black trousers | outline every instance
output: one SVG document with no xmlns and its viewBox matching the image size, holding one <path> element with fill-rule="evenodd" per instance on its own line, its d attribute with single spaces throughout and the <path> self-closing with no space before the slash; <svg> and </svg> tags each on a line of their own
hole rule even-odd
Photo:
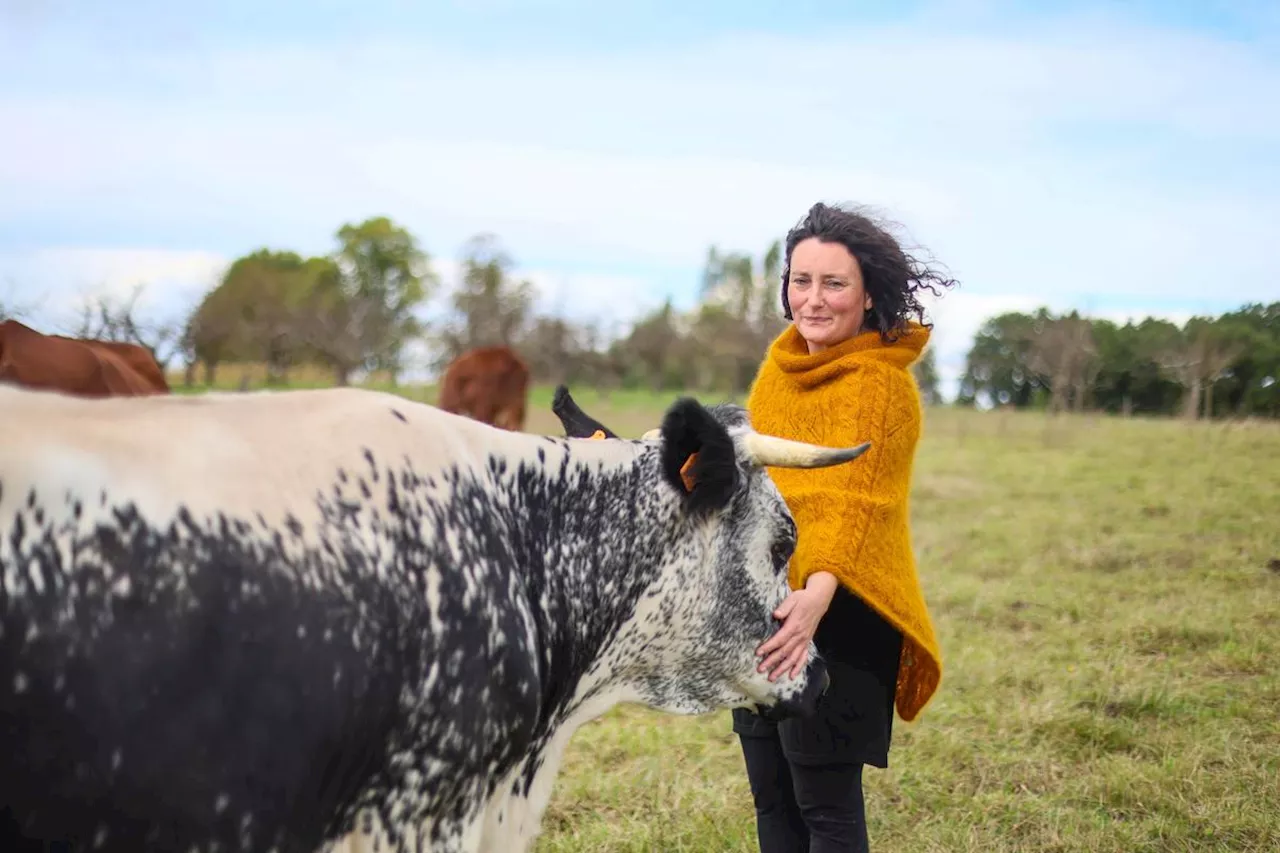
<svg viewBox="0 0 1280 853">
<path fill-rule="evenodd" d="M 740 736 L 756 813 L 757 836 L 761 853 L 868 853 L 869 847 L 862 787 L 862 762 L 846 762 L 796 766 L 787 759 L 778 738 Z"/>
<path fill-rule="evenodd" d="M 812 719 L 791 719 L 774 724 L 743 708 L 733 711 L 734 729 L 739 736 L 755 806 L 760 853 L 867 853 L 869 848 L 862 783 L 864 765 L 887 768 L 901 635 L 855 596 L 840 589 L 814 639 L 827 662 L 832 682 Z"/>
</svg>

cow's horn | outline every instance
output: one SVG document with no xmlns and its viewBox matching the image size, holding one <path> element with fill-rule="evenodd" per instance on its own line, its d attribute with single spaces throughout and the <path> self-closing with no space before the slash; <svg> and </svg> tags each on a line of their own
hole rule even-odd
<svg viewBox="0 0 1280 853">
<path fill-rule="evenodd" d="M 834 448 L 795 441 L 758 433 L 750 432 L 743 436 L 742 443 L 748 457 L 757 465 L 785 468 L 816 468 L 832 466 L 857 458 L 870 448 L 869 442 L 850 448 Z"/>
<path fill-rule="evenodd" d="M 645 432 L 641 437 L 641 440 L 659 440 L 661 437 L 661 428 L 655 428 Z"/>
</svg>

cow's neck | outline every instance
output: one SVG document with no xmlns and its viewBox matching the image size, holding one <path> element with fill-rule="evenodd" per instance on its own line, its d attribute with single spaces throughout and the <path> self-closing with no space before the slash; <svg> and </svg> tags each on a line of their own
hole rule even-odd
<svg viewBox="0 0 1280 853">
<path fill-rule="evenodd" d="M 483 824 L 481 850 L 498 850 L 525 853 L 531 850 L 540 832 L 542 820 L 554 790 L 554 786 L 568 746 L 577 730 L 585 723 L 603 714 L 617 702 L 618 696 L 614 690 L 593 694 L 578 705 L 550 732 L 548 737 L 527 760 L 516 767 L 496 790 L 481 819 Z"/>
<path fill-rule="evenodd" d="M 619 637 L 645 591 L 653 584 L 675 540 L 674 496 L 655 481 L 656 472 L 641 458 L 631 465 L 609 473 L 575 477 L 562 468 L 559 481 L 568 487 L 551 496 L 534 487 L 521 496 L 530 515 L 521 540 L 533 545 L 519 559 L 536 625 L 540 652 L 542 695 L 540 727 L 544 731 L 563 722 L 590 698 L 615 686 L 605 653 Z M 549 499 L 547 509 L 536 509 L 534 502 Z"/>
</svg>

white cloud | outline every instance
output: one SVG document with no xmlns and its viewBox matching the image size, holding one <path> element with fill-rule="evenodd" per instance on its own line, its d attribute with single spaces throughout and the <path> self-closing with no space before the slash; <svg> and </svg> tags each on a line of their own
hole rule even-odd
<svg viewBox="0 0 1280 853">
<path fill-rule="evenodd" d="M 636 318 L 661 306 L 665 295 L 655 290 L 647 279 L 635 276 L 532 270 L 526 273 L 519 273 L 533 284 L 537 292 L 536 309 L 537 313 L 561 316 L 580 322 L 594 323 L 602 333 L 612 336 Z"/>
<path fill-rule="evenodd" d="M 1280 114 L 1268 107 L 1280 89 L 1280 62 L 1249 45 L 1131 25 L 1110 15 L 1016 22 L 977 35 L 957 10 L 933 9 L 911 23 L 794 37 L 736 34 L 695 44 L 601 56 L 487 55 L 430 44 L 373 42 L 218 52 L 118 54 L 98 47 L 47 45 L 28 60 L 83 68 L 81 94 L 0 88 L 0 125 L 23 130 L 0 138 L 0 223 L 71 221 L 81 233 L 124 222 L 138 246 L 163 229 L 220 257 L 267 246 L 325 252 L 339 223 L 383 212 L 411 227 L 444 268 L 464 238 L 479 231 L 494 231 L 543 292 L 541 305 L 585 318 L 633 315 L 694 286 L 707 245 L 761 252 L 816 199 L 870 201 L 901 220 L 963 283 L 937 305 L 935 342 L 945 371 L 954 374 L 975 328 L 993 312 L 1048 306 L 1107 313 L 1119 293 L 1138 313 L 1167 314 L 1280 296 L 1267 253 L 1280 218 L 1280 172 L 1274 157 Z M 677 271 L 662 279 L 634 272 L 654 268 Z M 164 80 L 139 94 L 138 80 Z"/>
<path fill-rule="evenodd" d="M 214 285 L 226 266 L 227 259 L 217 253 L 201 250 L 132 249 L 68 247 L 17 252 L 0 252 L 0 282 L 7 283 L 10 296 L 15 304 L 30 309 L 31 321 L 49 329 L 63 328 L 74 322 L 86 299 L 105 297 L 115 300 L 126 299 L 141 285 L 136 306 L 140 315 L 155 318 L 177 317 L 192 309 L 206 290 Z"/>
</svg>

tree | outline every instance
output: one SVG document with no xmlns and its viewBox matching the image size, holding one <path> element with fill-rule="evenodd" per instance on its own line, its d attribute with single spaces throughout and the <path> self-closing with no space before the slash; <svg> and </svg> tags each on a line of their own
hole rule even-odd
<svg viewBox="0 0 1280 853">
<path fill-rule="evenodd" d="M 966 359 L 966 368 L 961 378 L 959 402 L 971 404 L 983 398 L 992 406 L 1010 405 L 1019 408 L 1028 407 L 1038 395 L 1046 390 L 1044 383 L 1030 366 L 1030 353 L 1035 324 L 1048 319 L 1047 311 L 1042 309 L 1034 316 L 1012 311 L 987 320 L 979 329 Z"/>
<path fill-rule="evenodd" d="M 73 337 L 138 344 L 147 349 L 163 372 L 181 347 L 182 323 L 175 320 L 144 321 L 137 317 L 138 302 L 145 290 L 145 284 L 137 284 L 127 297 L 120 298 L 104 293 L 81 296 L 79 318 L 72 331 Z"/>
<path fill-rule="evenodd" d="M 237 259 L 230 265 L 216 286 L 206 294 L 176 339 L 179 349 L 189 354 L 188 380 L 193 379 L 194 362 L 204 363 L 206 384 L 213 384 L 218 364 L 225 361 L 261 362 L 266 365 L 268 382 L 275 384 L 285 382 L 290 365 L 314 358 L 315 354 L 305 346 L 312 327 L 316 285 L 315 277 L 316 259 L 305 259 L 293 252 L 262 248 Z"/>
<path fill-rule="evenodd" d="M 608 389 L 616 387 L 626 372 L 627 360 L 620 350 L 616 338 L 600 326 L 597 320 L 582 324 L 580 331 L 580 348 L 571 373 L 567 378 L 572 383 L 582 382 L 599 388 Z"/>
<path fill-rule="evenodd" d="M 636 321 L 630 332 L 619 344 L 618 351 L 624 354 L 630 367 L 627 378 L 633 384 L 642 384 L 656 390 L 683 385 L 679 362 L 681 337 L 677 324 L 677 317 L 671 302 L 668 298 L 661 307 Z"/>
<path fill-rule="evenodd" d="M 1138 349 L 1136 327 L 1131 323 L 1127 323 L 1122 327 L 1109 320 L 1093 320 L 1093 334 L 1097 347 L 1099 365 L 1093 388 L 1094 405 L 1102 410 L 1127 416 L 1133 414 L 1135 403 L 1135 391 L 1140 380 L 1139 375 L 1143 365 L 1150 362 L 1141 355 Z"/>
<path fill-rule="evenodd" d="M 700 315 L 702 326 L 714 325 L 720 337 L 713 343 L 708 341 L 707 350 L 715 350 L 715 358 L 720 365 L 712 371 L 718 375 L 725 374 L 730 387 L 737 391 L 745 391 L 749 386 L 770 343 L 786 325 L 780 314 L 779 292 L 783 251 L 781 241 L 775 241 L 765 252 L 758 267 L 750 255 L 738 252 L 723 255 L 715 245 L 709 249 L 702 276 L 701 293 L 703 308 L 716 313 Z"/>
<path fill-rule="evenodd" d="M 520 353 L 526 362 L 535 381 L 542 381 L 557 385 L 568 382 L 579 355 L 579 344 L 576 330 L 571 323 L 560 317 L 541 316 L 536 318 L 520 346 Z"/>
<path fill-rule="evenodd" d="M 1026 363 L 1051 390 L 1048 408 L 1051 413 L 1067 410 L 1078 411 L 1083 409 L 1085 397 L 1098 373 L 1097 347 L 1093 337 L 1092 323 L 1074 312 L 1059 318 L 1040 317 L 1032 327 Z"/>
<path fill-rule="evenodd" d="M 262 362 L 266 365 L 268 383 L 275 384 L 285 381 L 288 368 L 302 354 L 306 328 L 310 322 L 311 301 L 315 291 L 315 279 L 309 272 L 313 267 L 298 254 L 291 252 L 275 252 L 263 249 L 235 261 L 224 276 L 222 286 L 231 305 L 241 343 L 239 350 L 241 358 Z"/>
<path fill-rule="evenodd" d="M 1215 388 L 1214 398 L 1223 411 L 1245 416 L 1253 414 L 1280 415 L 1280 302 L 1268 305 L 1249 304 L 1216 320 L 1223 337 L 1238 344 L 1242 351 L 1223 373 Z"/>
<path fill-rule="evenodd" d="M 308 342 L 333 367 L 338 385 L 348 384 L 352 372 L 362 368 L 399 370 L 405 345 L 422 332 L 422 324 L 413 312 L 427 299 L 437 283 L 428 254 L 420 248 L 415 237 L 385 217 L 375 217 L 355 225 L 344 225 L 337 233 L 338 249 L 330 259 L 312 259 L 305 270 L 313 285 L 312 322 Z"/>
<path fill-rule="evenodd" d="M 441 364 L 449 361 L 466 351 L 477 347 L 498 345 L 515 346 L 529 319 L 534 303 L 534 287 L 528 280 L 514 281 L 511 276 L 512 260 L 491 234 L 480 234 L 468 241 L 463 251 L 461 280 L 452 297 L 453 316 L 441 336 Z"/>
<path fill-rule="evenodd" d="M 188 354 L 187 383 L 192 384 L 194 366 L 198 363 L 204 366 L 204 383 L 210 387 L 215 383 L 218 365 L 237 360 L 252 347 L 242 323 L 242 307 L 239 303 L 239 295 L 219 284 L 207 293 L 189 319 L 181 335 L 181 346 Z"/>
<path fill-rule="evenodd" d="M 1226 414 L 1279 413 L 1280 402 L 1280 302 L 1272 305 L 1253 304 L 1219 317 L 1194 317 L 1181 327 L 1169 321 L 1150 317 L 1121 325 L 1105 320 L 1084 318 L 1075 313 L 1055 318 L 1042 308 L 1035 315 L 1009 314 L 990 319 L 979 331 L 971 348 L 958 402 L 975 402 L 979 395 L 1025 407 L 1047 393 L 1051 409 L 1078 408 L 1088 394 L 1099 409 L 1115 413 L 1176 414 L 1192 419 Z M 1029 390 L 1024 371 L 1029 371 L 1034 384 Z"/>
<path fill-rule="evenodd" d="M 1213 387 L 1233 362 L 1245 352 L 1244 343 L 1229 338 L 1224 334 L 1226 330 L 1216 325 L 1211 318 L 1198 317 L 1190 319 L 1179 334 L 1157 349 L 1155 356 L 1162 368 L 1184 388 L 1183 417 L 1190 420 L 1211 416 Z"/>
<path fill-rule="evenodd" d="M 783 247 L 781 241 L 775 240 L 766 252 L 762 260 L 761 273 L 761 282 L 758 288 L 756 318 L 757 327 L 764 339 L 771 342 L 785 327 L 787 323 L 781 312 L 781 282 L 783 258 Z"/>
<path fill-rule="evenodd" d="M 1120 330 L 1120 340 L 1116 342 L 1121 348 L 1119 363 L 1113 363 L 1104 352 L 1103 367 L 1099 374 L 1108 373 L 1119 378 L 1125 386 L 1127 401 L 1122 398 L 1120 412 L 1167 415 L 1174 412 L 1182 395 L 1181 387 L 1171 380 L 1155 359 L 1154 354 L 1180 335 L 1177 325 L 1166 320 L 1148 317 L 1136 324 L 1129 323 Z"/>
<path fill-rule="evenodd" d="M 681 356 L 687 363 L 684 380 L 686 384 L 703 391 L 730 390 L 737 392 L 747 389 L 751 376 L 747 375 L 744 383 L 744 369 L 755 371 L 759 363 L 750 364 L 744 360 L 740 321 L 727 306 L 716 304 L 702 304 L 694 316 L 687 347 L 682 348 Z"/>
<path fill-rule="evenodd" d="M 931 347 L 927 347 L 920 359 L 913 363 L 912 370 L 919 388 L 923 404 L 927 406 L 942 405 L 944 401 L 940 386 L 940 380 L 937 368 L 935 350 Z"/>
</svg>

